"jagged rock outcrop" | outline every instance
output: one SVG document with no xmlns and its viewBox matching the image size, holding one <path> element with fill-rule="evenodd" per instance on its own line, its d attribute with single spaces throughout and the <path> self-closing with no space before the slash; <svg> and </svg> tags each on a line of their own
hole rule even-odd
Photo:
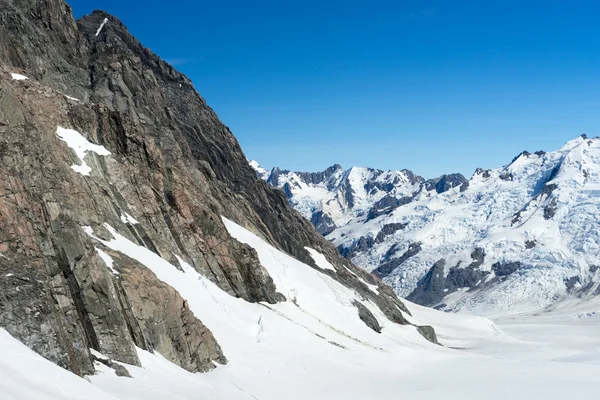
<svg viewBox="0 0 600 400">
<path fill-rule="evenodd" d="M 425 186 L 426 190 L 435 190 L 439 194 L 447 191 L 455 187 L 460 187 L 466 184 L 468 187 L 468 181 L 462 174 L 454 173 L 453 174 L 443 175 L 437 178 L 432 179 L 425 181 Z"/>
<path fill-rule="evenodd" d="M 359 317 L 366 325 L 377 333 L 381 333 L 382 328 L 376 318 L 362 303 L 356 301 L 352 304 L 357 308 Z"/>
<path fill-rule="evenodd" d="M 129 327 L 135 342 L 145 344 L 144 349 L 157 351 L 163 356 L 189 370 L 204 372 L 214 367 L 213 360 L 223 364 L 227 361 L 220 347 L 209 329 L 196 319 L 183 298 L 172 288 L 157 279 L 152 272 L 133 260 L 114 252 L 115 262 L 123 266 L 121 277 L 118 281 L 121 289 L 121 301 L 127 302 L 124 310 L 130 310 Z"/>
<path fill-rule="evenodd" d="M 221 219 L 222 215 L 253 231 L 271 244 L 310 265 L 316 265 L 304 246 L 319 250 L 337 269 L 326 273 L 377 305 L 391 321 L 407 324 L 402 312 L 408 312 L 390 288 L 346 260 L 299 214 L 290 208 L 284 195 L 256 177 L 234 136 L 193 88 L 192 82 L 141 45 L 118 19 L 99 10 L 75 22 L 68 6 L 61 0 L 0 0 L 0 239 L 0 326 L 43 356 L 80 375 L 93 373 L 92 348 L 115 361 L 139 365 L 135 346 L 157 352 L 189 371 L 205 371 L 226 360 L 227 349 L 222 349 L 208 328 L 189 310 L 180 295 L 134 260 L 110 251 L 92 235 L 110 241 L 112 227 L 138 245 L 148 248 L 176 266 L 180 257 L 230 295 L 252 302 L 274 303 L 284 299 L 261 264 L 254 249 L 231 238 Z M 84 153 L 90 175 L 81 174 L 83 161 L 69 145 L 69 138 L 59 137 L 59 127 L 74 130 L 77 140 L 103 149 Z M 25 74 L 30 79 L 14 80 L 11 73 Z M 364 282 L 380 286 L 376 294 Z"/>
</svg>

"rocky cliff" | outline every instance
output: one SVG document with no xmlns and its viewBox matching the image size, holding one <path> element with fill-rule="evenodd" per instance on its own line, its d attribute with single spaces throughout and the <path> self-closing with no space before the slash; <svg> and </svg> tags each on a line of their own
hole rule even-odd
<svg viewBox="0 0 600 400">
<path fill-rule="evenodd" d="M 387 285 L 348 262 L 298 213 L 289 207 L 285 196 L 256 177 L 234 136 L 195 90 L 190 80 L 141 45 L 118 19 L 99 10 L 75 22 L 69 6 L 61 0 L 0 0 L 0 326 L 46 358 L 82 376 L 94 372 L 92 348 L 115 361 L 141 365 L 135 347 L 156 352 L 189 371 L 205 371 L 226 362 L 227 350 L 218 346 L 219 339 L 191 312 L 184 298 L 139 261 L 104 246 L 102 240 L 111 240 L 115 231 L 177 266 L 185 262 L 230 295 L 251 302 L 274 303 L 285 300 L 252 248 L 231 237 L 223 222 L 222 215 L 248 229 L 272 245 L 325 274 L 374 303 L 391 322 L 408 325 L 407 310 Z M 317 249 L 335 268 L 322 271 L 305 247 Z M 374 326 L 372 312 L 357 306 L 357 317 Z M 436 341 L 429 329 L 420 329 L 429 339 Z"/>
</svg>

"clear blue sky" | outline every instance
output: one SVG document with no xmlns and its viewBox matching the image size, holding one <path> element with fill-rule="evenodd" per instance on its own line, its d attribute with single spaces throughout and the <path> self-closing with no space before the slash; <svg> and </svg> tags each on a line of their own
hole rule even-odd
<svg viewBox="0 0 600 400">
<path fill-rule="evenodd" d="M 346 167 L 355 165 L 391 169 L 407 168 L 427 177 L 455 171 L 470 176 L 476 167 L 495 168 L 507 163 L 521 150 L 552 150 L 582 133 L 600 136 L 600 1 L 539 0 L 473 1 L 336 1 L 285 0 L 277 1 L 175 1 L 71 0 L 76 17 L 101 8 L 119 17 L 144 44 L 190 77 L 201 94 L 237 136 L 247 156 L 268 167 L 315 171 L 337 162 Z"/>
</svg>

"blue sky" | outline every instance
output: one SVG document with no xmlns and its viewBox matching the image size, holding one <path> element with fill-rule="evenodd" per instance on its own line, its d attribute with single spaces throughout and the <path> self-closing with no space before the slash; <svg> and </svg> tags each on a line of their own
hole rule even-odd
<svg viewBox="0 0 600 400">
<path fill-rule="evenodd" d="M 556 0 L 455 1 L 336 1 L 157 1 L 71 0 L 76 17 L 101 8 L 120 18 L 142 43 L 190 77 L 200 93 L 237 136 L 247 156 L 268 167 L 279 166 L 286 169 L 316 171 L 335 163 L 391 169 L 407 168 L 428 178 L 452 171 L 470 176 L 476 167 L 491 168 L 501 167 L 522 150 L 552 150 L 582 133 L 600 136 L 600 2 Z"/>
</svg>

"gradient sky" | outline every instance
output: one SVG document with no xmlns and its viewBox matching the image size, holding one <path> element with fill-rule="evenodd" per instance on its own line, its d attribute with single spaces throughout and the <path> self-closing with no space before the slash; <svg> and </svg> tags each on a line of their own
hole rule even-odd
<svg viewBox="0 0 600 400">
<path fill-rule="evenodd" d="M 553 150 L 580 134 L 600 136 L 600 2 L 556 0 L 454 1 L 311 1 L 289 0 L 272 1 L 176 1 L 70 0 L 77 18 L 99 7 L 120 18 L 143 44 L 187 74 L 203 97 L 238 138 L 248 158 L 256 159 L 265 166 L 308 171 L 321 170 L 334 163 L 390 169 L 408 168 L 427 178 L 454 171 L 470 176 L 476 167 L 497 168 L 507 163 L 522 150 Z"/>
</svg>

